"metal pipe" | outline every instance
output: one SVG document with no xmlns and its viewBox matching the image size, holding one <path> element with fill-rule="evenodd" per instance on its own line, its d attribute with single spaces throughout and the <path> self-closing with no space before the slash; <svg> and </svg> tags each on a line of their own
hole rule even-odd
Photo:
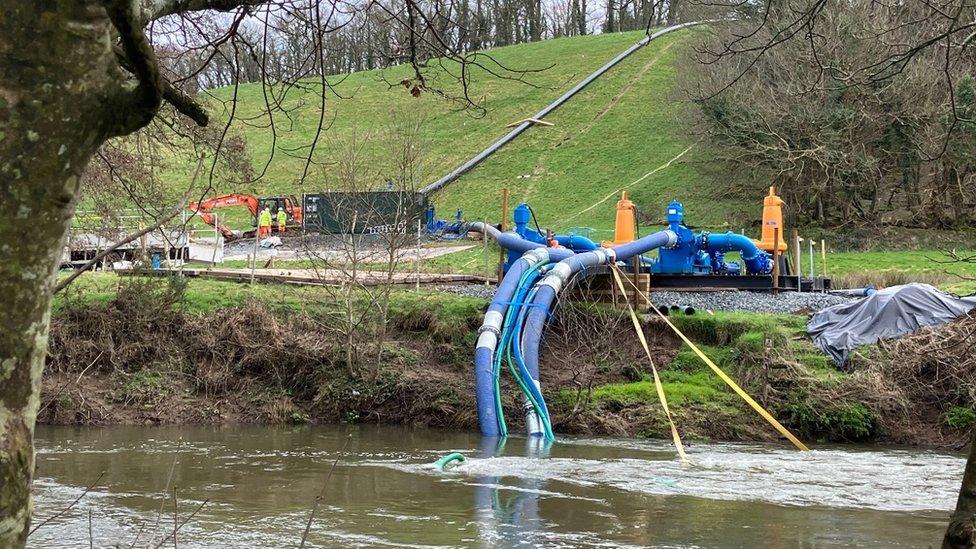
<svg viewBox="0 0 976 549">
<path fill-rule="evenodd" d="M 619 54 L 534 115 L 533 119 L 540 120 L 554 111 L 598 78 L 607 72 L 621 61 L 659 37 L 681 29 L 706 23 L 708 21 L 697 21 L 667 27 L 643 38 L 623 52 Z M 436 181 L 420 189 L 420 193 L 427 195 L 439 190 L 457 179 L 472 169 L 505 145 L 517 137 L 533 124 L 528 120 L 521 123 L 504 136 L 479 153 Z"/>
<path fill-rule="evenodd" d="M 762 274 L 769 273 L 773 267 L 769 255 L 758 248 L 753 240 L 747 236 L 730 232 L 723 234 L 708 234 L 706 249 L 710 252 L 722 252 L 735 251 L 739 252 L 749 274 Z"/>
</svg>

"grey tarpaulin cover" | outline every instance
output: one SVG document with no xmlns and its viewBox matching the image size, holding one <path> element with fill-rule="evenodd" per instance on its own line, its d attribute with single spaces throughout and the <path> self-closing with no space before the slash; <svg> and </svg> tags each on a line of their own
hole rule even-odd
<svg viewBox="0 0 976 549">
<path fill-rule="evenodd" d="M 942 324 L 966 314 L 976 306 L 976 297 L 958 298 L 940 291 L 928 284 L 914 283 L 887 288 L 863 299 L 826 308 L 812 315 L 807 324 L 807 330 L 816 345 L 833 359 L 838 366 L 843 366 L 850 352 L 860 346 L 875 343 L 882 339 L 890 339 L 914 332 L 922 327 Z"/>
</svg>

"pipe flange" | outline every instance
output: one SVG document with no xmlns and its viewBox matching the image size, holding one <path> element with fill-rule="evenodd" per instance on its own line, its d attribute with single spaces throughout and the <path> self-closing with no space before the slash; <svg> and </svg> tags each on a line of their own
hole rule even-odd
<svg viewBox="0 0 976 549">
<path fill-rule="evenodd" d="M 678 237 L 677 233 L 671 230 L 664 230 L 668 237 L 668 242 L 664 247 L 667 249 L 673 249 L 677 247 L 678 243 Z"/>
</svg>

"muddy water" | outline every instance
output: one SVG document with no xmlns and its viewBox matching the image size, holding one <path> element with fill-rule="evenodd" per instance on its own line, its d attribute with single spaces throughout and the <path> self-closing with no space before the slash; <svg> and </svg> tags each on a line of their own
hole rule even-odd
<svg viewBox="0 0 976 549">
<path fill-rule="evenodd" d="M 75 507 L 30 537 L 32 547 L 89 547 L 89 510 L 93 545 L 154 546 L 173 530 L 173 498 L 164 494 L 167 483 L 176 488 L 177 520 L 191 519 L 176 533 L 180 547 L 277 547 L 298 545 L 310 510 L 333 460 L 340 457 L 307 540 L 316 546 L 469 547 L 553 546 L 764 547 L 830 546 L 909 547 L 937 545 L 965 464 L 961 456 L 909 450 L 829 447 L 802 454 L 778 445 L 694 444 L 688 449 L 693 465 L 682 465 L 663 442 L 604 439 L 565 439 L 551 448 L 512 438 L 501 448 L 472 434 L 381 427 L 241 428 L 41 428 L 38 432 L 36 515 L 40 521 L 67 507 L 104 470 L 107 474 Z M 430 464 L 442 455 L 457 449 L 471 458 L 449 473 L 437 472 Z"/>
</svg>

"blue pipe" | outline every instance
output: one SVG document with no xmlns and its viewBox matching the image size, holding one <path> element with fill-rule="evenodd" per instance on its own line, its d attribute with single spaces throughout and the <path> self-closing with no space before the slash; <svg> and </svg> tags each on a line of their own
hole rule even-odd
<svg viewBox="0 0 976 549">
<path fill-rule="evenodd" d="M 560 245 L 575 251 L 577 252 L 586 251 L 591 251 L 595 250 L 599 247 L 595 242 L 588 238 L 580 235 L 569 234 L 567 235 L 556 235 L 555 239 Z"/>
<path fill-rule="evenodd" d="M 504 320 L 503 329 L 499 346 L 496 351 L 493 363 L 493 390 L 498 421 L 503 436 L 507 434 L 501 406 L 499 380 L 502 361 L 508 356 L 510 368 L 513 347 L 517 353 L 519 343 L 516 336 L 521 331 L 516 320 L 522 317 L 525 309 L 522 305 L 526 295 L 536 280 L 541 276 L 540 270 L 547 265 L 543 263 L 537 263 L 525 272 L 522 276 Z M 524 381 L 528 378 L 521 373 L 513 370 L 513 374 L 518 377 L 526 397 L 525 409 L 526 413 L 526 424 L 529 429 L 530 433 L 544 433 L 551 436 L 547 413 L 535 414 L 535 409 L 544 410 L 539 404 L 532 386 Z M 544 422 L 541 427 L 537 420 L 541 416 Z"/>
<path fill-rule="evenodd" d="M 522 340 L 522 353 L 526 369 L 535 384 L 539 385 L 539 347 L 549 311 L 558 293 L 569 281 L 572 276 L 584 269 L 618 261 L 625 261 L 634 256 L 642 254 L 659 247 L 673 246 L 677 241 L 677 236 L 673 231 L 665 230 L 607 250 L 601 249 L 571 256 L 559 262 L 537 286 L 538 290 L 530 303 Z"/>
<path fill-rule="evenodd" d="M 768 254 L 757 247 L 753 240 L 742 234 L 729 232 L 724 234 L 707 234 L 703 236 L 707 242 L 706 249 L 710 252 L 718 252 L 739 251 L 749 274 L 764 274 L 772 271 L 772 261 Z"/>
<path fill-rule="evenodd" d="M 479 222 L 472 223 L 471 230 L 479 231 L 496 239 L 503 248 L 520 251 L 525 255 L 515 262 L 502 279 L 485 315 L 484 322 L 478 331 L 479 335 L 474 358 L 477 405 L 480 425 L 482 432 L 485 436 L 501 436 L 499 419 L 495 410 L 493 364 L 494 353 L 500 337 L 503 320 L 523 274 L 534 265 L 543 262 L 560 261 L 574 254 L 566 248 L 548 249 L 541 245 L 526 241 L 514 233 L 502 233 L 494 227 Z"/>
</svg>

